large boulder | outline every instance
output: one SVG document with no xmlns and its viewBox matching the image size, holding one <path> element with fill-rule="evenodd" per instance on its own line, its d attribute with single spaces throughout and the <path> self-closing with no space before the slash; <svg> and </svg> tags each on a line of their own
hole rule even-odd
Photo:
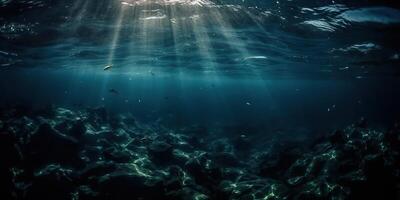
<svg viewBox="0 0 400 200">
<path fill-rule="evenodd" d="M 40 125 L 36 132 L 32 135 L 28 144 L 27 152 L 30 158 L 31 164 L 35 163 L 39 165 L 45 163 L 54 162 L 72 164 L 76 164 L 79 160 L 78 155 L 80 146 L 77 140 L 71 137 L 65 135 L 52 128 L 52 126 L 46 123 Z"/>
<path fill-rule="evenodd" d="M 210 158 L 208 154 L 203 152 L 197 152 L 193 154 L 192 155 L 192 159 L 188 160 L 184 167 L 185 171 L 187 171 L 193 178 L 196 184 L 197 184 L 205 188 L 206 188 L 212 192 L 214 192 L 217 190 L 218 186 L 222 180 L 222 175 L 223 169 L 219 168 Z"/>
<path fill-rule="evenodd" d="M 173 157 L 172 155 L 173 150 L 173 146 L 163 141 L 153 141 L 148 147 L 148 152 L 153 162 L 154 162 L 157 164 L 163 164 L 167 163 L 171 161 Z"/>
</svg>

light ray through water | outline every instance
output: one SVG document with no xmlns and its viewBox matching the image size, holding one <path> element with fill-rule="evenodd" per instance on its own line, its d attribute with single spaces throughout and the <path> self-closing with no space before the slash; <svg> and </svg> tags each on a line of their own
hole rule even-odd
<svg viewBox="0 0 400 200">
<path fill-rule="evenodd" d="M 208 77 L 210 73 L 224 73 L 227 67 L 236 66 L 247 57 L 254 56 L 247 49 L 246 44 L 235 31 L 233 25 L 235 18 L 230 15 L 236 12 L 245 13 L 244 8 L 238 7 L 219 5 L 207 0 L 127 0 L 123 1 L 101 1 L 99 5 L 87 0 L 74 6 L 76 21 L 87 20 L 93 20 L 101 26 L 101 20 L 114 21 L 112 35 L 109 41 L 110 47 L 107 60 L 103 64 L 121 66 L 118 72 L 137 73 L 143 73 L 154 70 L 163 71 L 167 68 L 176 68 L 181 71 L 181 65 L 186 69 L 205 72 Z M 213 47 L 220 44 L 214 43 L 217 37 L 228 45 L 218 50 Z M 237 53 L 235 58 L 221 57 L 224 51 L 233 51 Z M 188 53 L 196 52 L 197 58 L 192 57 L 196 62 L 188 62 Z M 248 72 L 258 74 L 257 69 L 252 67 Z M 174 60 L 167 65 L 163 64 L 165 60 Z M 107 29 L 107 27 L 101 27 L 98 29 Z M 105 11 L 100 11 L 101 6 Z M 81 10 L 77 9 L 81 5 Z"/>
</svg>

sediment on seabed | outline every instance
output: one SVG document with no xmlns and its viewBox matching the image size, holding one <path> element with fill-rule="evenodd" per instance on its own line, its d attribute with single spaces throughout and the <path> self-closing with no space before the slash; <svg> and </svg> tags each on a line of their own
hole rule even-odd
<svg viewBox="0 0 400 200">
<path fill-rule="evenodd" d="M 167 129 L 155 124 L 141 124 L 128 114 L 110 115 L 105 108 L 74 110 L 51 107 L 35 111 L 24 106 L 0 110 L 0 163 L 1 199 L 71 199 L 75 200 L 102 199 L 183 200 L 230 199 L 356 199 L 395 199 L 399 197 L 400 158 L 400 124 L 396 124 L 386 131 L 369 129 L 364 120 L 315 140 L 312 144 L 268 142 L 268 145 L 256 145 L 257 138 L 244 135 L 232 138 L 228 138 L 204 132 L 200 129 L 191 128 L 176 130 Z"/>
</svg>

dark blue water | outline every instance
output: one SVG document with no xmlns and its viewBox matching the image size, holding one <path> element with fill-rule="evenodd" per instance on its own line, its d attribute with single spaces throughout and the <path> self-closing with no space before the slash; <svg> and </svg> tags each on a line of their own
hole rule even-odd
<svg viewBox="0 0 400 200">
<path fill-rule="evenodd" d="M 30 199 L 41 198 L 45 187 L 53 187 L 52 199 L 125 199 L 118 195 L 133 193 L 132 199 L 356 199 L 368 197 L 391 199 L 399 196 L 398 145 L 400 106 L 400 7 L 395 1 L 361 0 L 356 1 L 288 0 L 99 0 L 0 0 L 0 131 L 4 147 L 0 152 L 14 152 L 13 156 L 0 154 L 0 158 L 10 158 L 0 170 L 10 188 L 5 190 L 11 199 Z M 162 190 L 142 184 L 156 180 L 164 180 Z M 100 168 L 92 178 L 85 179 L 87 169 L 94 165 Z M 169 185 L 167 176 L 180 177 L 179 183 L 184 186 Z M 18 162 L 12 159 L 22 155 Z M 126 173 L 120 177 L 116 171 Z"/>
<path fill-rule="evenodd" d="M 173 124 L 197 123 L 210 125 L 219 123 L 232 125 L 267 126 L 315 126 L 315 121 L 320 121 L 319 125 L 339 125 L 365 116 L 378 124 L 393 123 L 399 112 L 398 100 L 399 96 L 398 81 L 400 13 L 393 4 L 368 1 L 355 2 L 265 1 L 192 1 L 2 1 L 0 8 L 0 27 L 1 100 L 2 104 L 24 103 L 39 106 L 44 104 L 94 106 L 104 105 L 113 110 L 134 112 L 140 118 L 152 120 L 159 118 Z M 107 65 L 113 65 L 111 70 L 102 70 Z M 116 90 L 118 94 L 110 93 L 109 90 Z"/>
<path fill-rule="evenodd" d="M 256 77 L 231 77 L 210 75 L 160 74 L 153 75 L 149 73 L 141 74 L 115 74 L 111 72 L 103 72 L 101 68 L 96 72 L 82 72 L 74 70 L 63 70 L 49 71 L 37 69 L 30 69 L 7 73 L 1 75 L 2 104 L 10 106 L 16 103 L 27 104 L 36 107 L 54 104 L 58 104 L 76 108 L 103 106 L 115 112 L 130 112 L 142 120 L 149 121 L 161 120 L 169 125 L 180 126 L 198 124 L 206 126 L 228 126 L 260 127 L 260 130 L 266 129 L 271 130 L 282 128 L 295 128 L 322 129 L 344 126 L 363 117 L 367 118 L 375 125 L 388 125 L 394 122 L 399 112 L 399 84 L 396 79 L 347 79 L 339 80 L 279 78 L 275 77 L 271 79 Z M 113 88 L 117 93 L 110 92 Z"/>
</svg>

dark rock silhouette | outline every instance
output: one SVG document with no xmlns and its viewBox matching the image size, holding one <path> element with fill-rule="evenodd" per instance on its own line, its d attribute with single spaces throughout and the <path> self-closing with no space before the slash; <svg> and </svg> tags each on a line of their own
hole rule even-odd
<svg viewBox="0 0 400 200">
<path fill-rule="evenodd" d="M 269 199 L 397 199 L 399 194 L 400 138 L 400 126 L 396 124 L 386 132 L 369 129 L 364 119 L 352 125 L 317 139 L 306 146 L 300 143 L 272 143 L 264 147 L 254 146 L 253 138 L 241 135 L 234 138 L 226 138 L 201 131 L 202 135 L 195 134 L 190 130 L 167 130 L 160 126 L 143 126 L 130 115 L 118 117 L 108 113 L 105 108 L 98 108 L 74 111 L 62 108 L 48 107 L 52 112 L 21 109 L 16 109 L 3 109 L 0 115 L 0 165 L 1 185 L 0 190 L 2 199 L 130 199 L 157 200 L 216 199 L 220 200 Z"/>
</svg>

